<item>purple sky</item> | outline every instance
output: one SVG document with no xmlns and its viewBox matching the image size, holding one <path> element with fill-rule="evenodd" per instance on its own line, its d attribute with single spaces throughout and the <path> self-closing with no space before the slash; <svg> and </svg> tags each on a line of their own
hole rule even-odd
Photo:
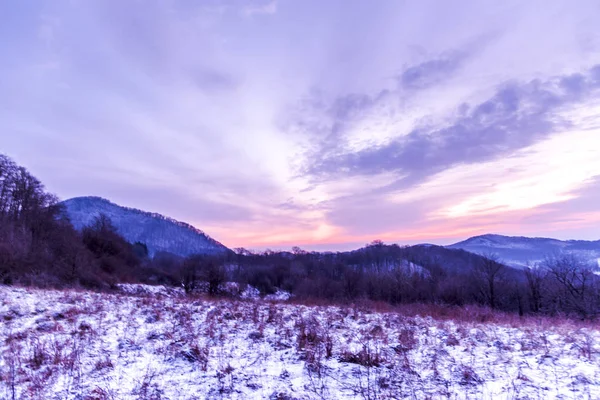
<svg viewBox="0 0 600 400">
<path fill-rule="evenodd" d="M 230 247 L 346 249 L 377 239 L 400 243 L 428 242 L 447 243 L 486 232 L 600 240 L 600 3 L 596 0 L 558 1 L 415 1 L 387 0 L 162 1 L 108 0 L 0 1 L 0 149 L 30 170 L 61 198 L 95 194 L 127 206 L 158 212 L 193 224 Z"/>
</svg>

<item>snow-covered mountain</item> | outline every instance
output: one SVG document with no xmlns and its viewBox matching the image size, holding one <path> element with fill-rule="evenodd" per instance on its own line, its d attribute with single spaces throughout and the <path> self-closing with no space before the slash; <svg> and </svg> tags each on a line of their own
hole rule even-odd
<svg viewBox="0 0 600 400">
<path fill-rule="evenodd" d="M 79 230 L 93 222 L 94 218 L 101 214 L 107 215 L 123 237 L 132 243 L 139 241 L 147 245 L 150 257 L 159 252 L 167 252 L 184 257 L 194 254 L 216 254 L 228 251 L 226 247 L 199 230 L 188 224 L 157 214 L 120 206 L 102 198 L 96 197 L 78 197 L 63 202 L 68 216 L 75 228 Z"/>
<path fill-rule="evenodd" d="M 456 249 L 463 249 L 470 252 L 484 255 L 491 254 L 497 255 L 505 264 L 513 266 L 525 266 L 529 263 L 534 263 L 542 260 L 546 257 L 562 253 L 571 253 L 588 260 L 592 262 L 597 262 L 600 258 L 600 241 L 592 241 L 572 240 L 564 241 L 548 238 L 515 237 L 490 234 L 470 238 L 464 241 L 447 246 L 445 247 Z"/>
</svg>

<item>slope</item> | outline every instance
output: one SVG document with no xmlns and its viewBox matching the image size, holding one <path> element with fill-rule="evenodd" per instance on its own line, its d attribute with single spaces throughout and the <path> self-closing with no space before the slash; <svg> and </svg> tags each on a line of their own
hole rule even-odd
<svg viewBox="0 0 600 400">
<path fill-rule="evenodd" d="M 478 254 L 495 254 L 499 257 L 501 261 L 509 265 L 522 267 L 530 263 L 535 263 L 543 260 L 545 257 L 567 252 L 573 254 L 591 262 L 596 262 L 600 257 L 600 241 L 594 241 L 572 240 L 564 241 L 548 238 L 515 237 L 490 234 L 470 238 L 464 241 L 447 246 L 447 248 L 456 249 L 461 249 Z"/>
<path fill-rule="evenodd" d="M 199 230 L 188 224 L 157 214 L 120 206 L 102 198 L 96 197 L 78 197 L 63 202 L 68 217 L 76 229 L 80 230 L 91 223 L 98 215 L 103 214 L 110 218 L 120 234 L 131 243 L 141 242 L 147 245 L 151 257 L 160 252 L 166 252 L 184 257 L 194 254 L 217 254 L 229 251 L 226 247 Z"/>
</svg>

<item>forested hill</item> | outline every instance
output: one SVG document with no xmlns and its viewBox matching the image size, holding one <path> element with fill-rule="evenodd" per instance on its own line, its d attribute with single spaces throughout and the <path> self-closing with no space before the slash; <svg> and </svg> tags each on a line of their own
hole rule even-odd
<svg viewBox="0 0 600 400">
<path fill-rule="evenodd" d="M 470 238 L 464 241 L 448 246 L 447 247 L 451 249 L 462 249 L 473 253 L 485 255 L 495 254 L 504 264 L 517 267 L 521 267 L 534 264 L 543 261 L 546 257 L 563 253 L 569 253 L 591 264 L 600 264 L 600 240 L 596 241 L 572 240 L 563 241 L 549 238 L 518 237 L 490 234 Z"/>
<path fill-rule="evenodd" d="M 74 227 L 79 230 L 91 224 L 98 215 L 102 214 L 108 217 L 121 235 L 131 243 L 140 242 L 146 244 L 150 257 L 159 252 L 166 252 L 184 257 L 194 254 L 218 254 L 230 251 L 225 246 L 189 224 L 177 221 L 162 215 L 120 206 L 100 197 L 78 197 L 63 202 L 67 214 Z"/>
</svg>

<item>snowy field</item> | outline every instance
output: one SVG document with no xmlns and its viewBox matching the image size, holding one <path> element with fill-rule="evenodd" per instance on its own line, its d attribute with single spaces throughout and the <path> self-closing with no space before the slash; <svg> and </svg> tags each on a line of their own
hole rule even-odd
<svg viewBox="0 0 600 400">
<path fill-rule="evenodd" d="M 48 291 L 0 286 L 0 347 L 0 399 L 415 399 L 600 399 L 600 332 L 588 326 L 565 322 L 557 324 L 534 320 L 502 319 L 479 323 L 475 317 L 466 322 L 340 307 L 300 306 L 283 302 L 189 299 L 172 290 L 126 288 L 129 293 L 120 295 L 70 291 Z"/>
</svg>

